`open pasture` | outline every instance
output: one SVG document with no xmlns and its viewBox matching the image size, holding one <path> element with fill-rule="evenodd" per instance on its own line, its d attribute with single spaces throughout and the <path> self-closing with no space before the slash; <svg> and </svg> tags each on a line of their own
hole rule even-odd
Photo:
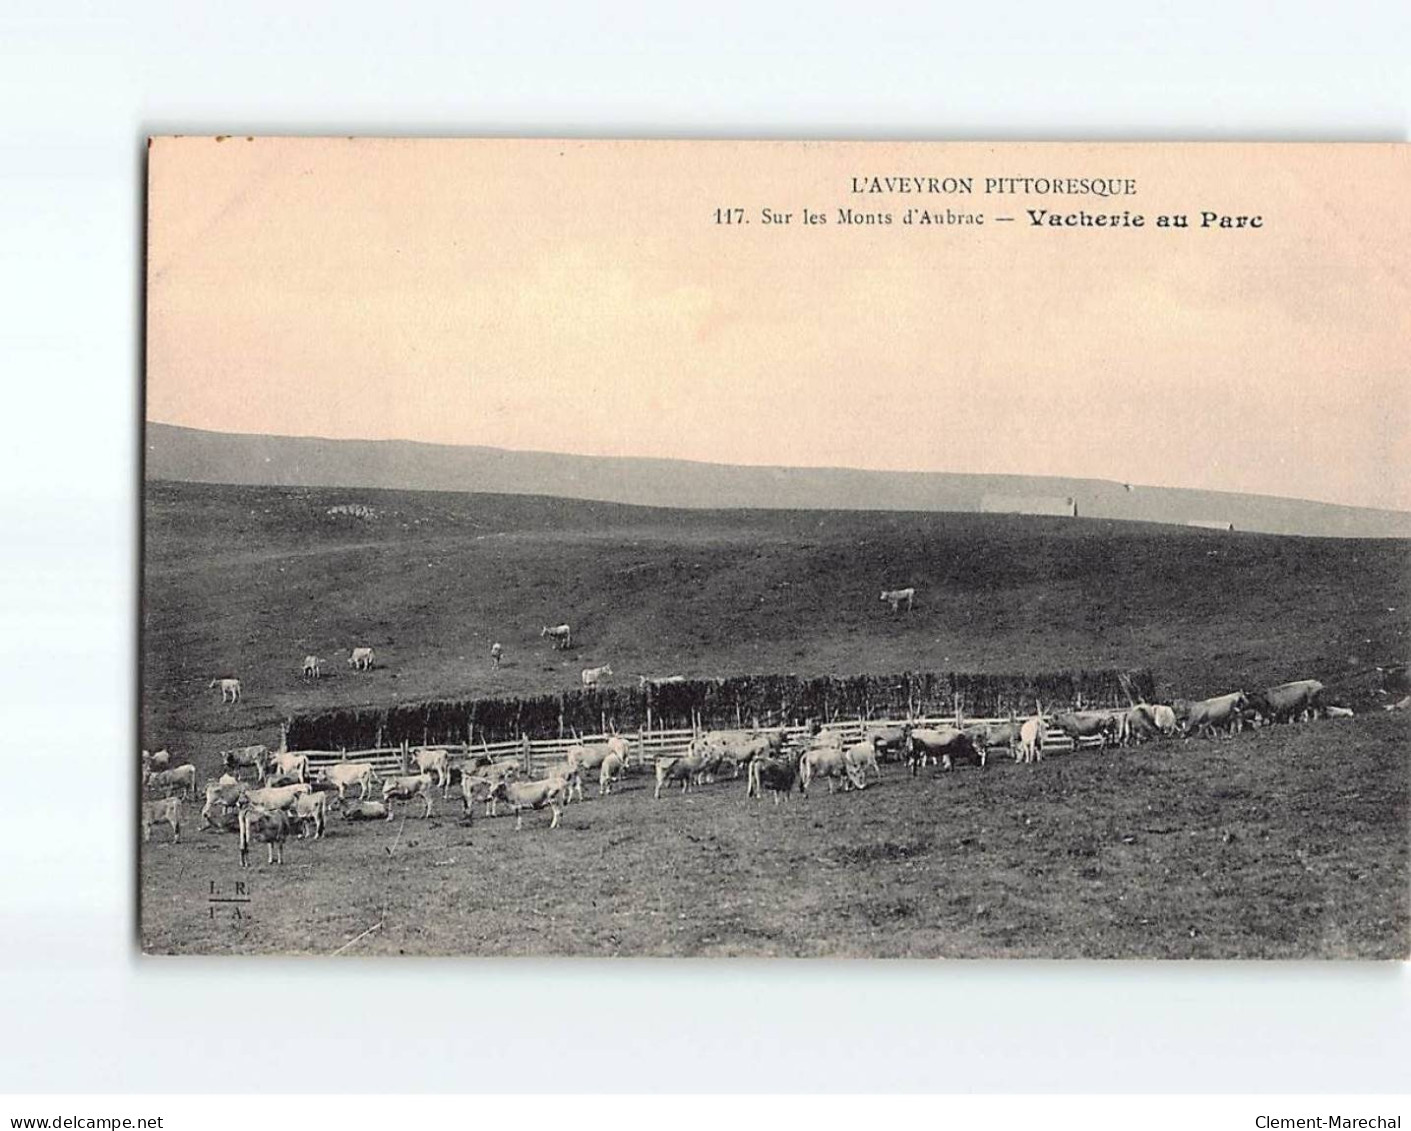
<svg viewBox="0 0 1411 1131">
<path fill-rule="evenodd" d="M 144 585 L 142 744 L 194 762 L 202 779 L 218 774 L 220 749 L 277 739 L 281 718 L 330 706 L 571 689 L 583 668 L 610 663 L 618 680 L 668 673 L 704 677 L 750 672 L 1018 671 L 1150 666 L 1164 694 L 1196 697 L 1314 675 L 1360 709 L 1358 718 L 1260 730 L 1220 742 L 1174 742 L 912 781 L 898 766 L 861 795 L 813 793 L 780 806 L 743 800 L 743 782 L 653 801 L 644 776 L 610 798 L 572 806 L 552 834 L 545 814 L 466 823 L 439 798 L 434 819 L 350 826 L 334 816 L 325 842 L 290 842 L 286 866 L 239 872 L 234 835 L 200 834 L 196 803 L 175 847 L 159 828 L 143 848 L 141 937 L 151 952 L 330 952 L 381 921 L 347 953 L 1163 956 L 1404 956 L 1407 936 L 1407 723 L 1376 711 L 1366 667 L 1405 655 L 1411 583 L 1407 542 L 1284 538 L 1078 519 L 942 514 L 662 511 L 555 499 L 149 484 Z M 209 917 L 208 885 L 253 884 L 246 918 Z M 231 674 L 243 680 L 241 702 L 223 705 L 208 681 Z M 539 629 L 571 621 L 575 646 L 556 652 Z M 915 586 L 915 609 L 891 612 L 880 591 Z M 360 673 L 345 664 L 352 646 L 374 647 L 378 665 Z M 374 520 L 326 513 L 347 502 L 372 504 Z M 302 657 L 327 657 L 324 679 L 302 678 Z M 498 670 L 488 660 L 493 641 L 505 645 Z"/>
</svg>

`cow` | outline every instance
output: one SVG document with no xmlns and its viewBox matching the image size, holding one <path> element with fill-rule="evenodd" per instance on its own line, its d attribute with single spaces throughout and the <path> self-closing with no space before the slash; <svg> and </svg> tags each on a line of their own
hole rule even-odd
<svg viewBox="0 0 1411 1131">
<path fill-rule="evenodd" d="M 1118 716 L 1119 723 L 1117 735 L 1118 743 L 1125 746 L 1140 743 L 1156 737 L 1159 733 L 1151 706 L 1144 704 L 1134 704 Z"/>
<path fill-rule="evenodd" d="M 609 752 L 608 756 L 602 761 L 599 773 L 598 784 L 598 793 L 600 797 L 611 793 L 611 782 L 622 780 L 626 774 L 626 761 L 624 757 L 614 752 Z"/>
<path fill-rule="evenodd" d="M 502 646 L 499 642 L 494 642 L 491 647 L 490 652 L 492 667 L 498 669 L 500 665 L 503 651 Z"/>
<path fill-rule="evenodd" d="M 1074 751 L 1080 748 L 1082 738 L 1098 737 L 1104 749 L 1119 737 L 1121 725 L 1120 714 L 1112 711 L 1064 711 L 1054 714 L 1049 721 L 1051 726 L 1061 731 L 1072 740 Z"/>
<path fill-rule="evenodd" d="M 336 788 L 340 800 L 346 800 L 346 790 L 354 784 L 360 786 L 359 800 L 367 799 L 372 781 L 379 780 L 374 765 L 369 762 L 344 762 L 323 767 L 321 771 L 322 781 Z"/>
<path fill-rule="evenodd" d="M 301 752 L 279 752 L 269 756 L 266 766 L 266 776 L 284 775 L 293 777 L 296 781 L 307 782 L 309 778 L 309 760 L 306 754 Z"/>
<path fill-rule="evenodd" d="M 952 771 L 957 758 L 963 757 L 977 762 L 981 769 L 985 768 L 987 760 L 987 751 L 965 732 L 953 727 L 946 726 L 938 728 L 917 728 L 911 732 L 908 765 L 913 776 L 917 774 L 927 758 L 940 762 L 943 771 Z"/>
<path fill-rule="evenodd" d="M 550 829 L 559 827 L 562 808 L 566 803 L 567 781 L 558 777 L 552 777 L 541 781 L 523 782 L 501 781 L 492 786 L 491 799 L 508 803 L 516 817 L 516 830 L 522 829 L 522 814 L 525 809 L 539 810 L 548 805 L 552 813 Z"/>
<path fill-rule="evenodd" d="M 1354 712 L 1352 708 L 1338 705 L 1329 704 L 1324 708 L 1327 718 L 1331 719 L 1336 718 L 1347 718 L 1354 717 Z"/>
<path fill-rule="evenodd" d="M 236 678 L 218 678 L 210 681 L 208 687 L 211 689 L 220 688 L 223 704 L 227 702 L 234 703 L 238 702 L 241 696 L 241 681 Z"/>
<path fill-rule="evenodd" d="M 571 645 L 571 628 L 567 623 L 554 626 L 543 626 L 541 630 L 541 638 L 550 638 L 551 646 L 556 650 L 568 649 Z"/>
<path fill-rule="evenodd" d="M 428 819 L 432 814 L 433 777 L 426 772 L 414 775 L 396 776 L 385 779 L 380 793 L 383 803 L 394 801 L 411 801 L 418 798 L 422 799 L 425 805 L 423 819 Z"/>
<path fill-rule="evenodd" d="M 880 600 L 888 603 L 892 613 L 896 613 L 904 602 L 908 612 L 912 609 L 915 590 L 912 586 L 901 589 L 882 591 Z"/>
<path fill-rule="evenodd" d="M 607 744 L 575 744 L 566 750 L 563 776 L 569 781 L 579 801 L 583 800 L 582 783 L 584 774 L 597 776 L 606 759 L 614 753 L 613 748 Z"/>
<path fill-rule="evenodd" d="M 324 660 L 312 654 L 304 656 L 301 672 L 303 678 L 320 679 Z"/>
<path fill-rule="evenodd" d="M 291 809 L 298 798 L 313 791 L 307 783 L 294 783 L 288 785 L 246 790 L 243 796 L 244 802 L 261 809 L 270 810 L 284 810 Z"/>
<path fill-rule="evenodd" d="M 879 780 L 882 776 L 878 760 L 876 747 L 874 743 L 865 739 L 843 750 L 844 757 L 848 764 L 857 769 L 861 780 L 865 781 L 867 768 L 873 770 Z"/>
<path fill-rule="evenodd" d="M 1169 736 L 1175 733 L 1177 726 L 1176 716 L 1173 708 L 1165 704 L 1155 704 L 1150 706 L 1152 721 L 1158 732 L 1164 736 Z"/>
<path fill-rule="evenodd" d="M 283 810 L 270 810 L 247 804 L 240 807 L 238 823 L 240 863 L 242 867 L 249 867 L 249 848 L 252 841 L 265 842 L 269 851 L 268 862 L 272 865 L 277 862 L 283 864 L 283 847 L 290 830 L 290 819 Z"/>
<path fill-rule="evenodd" d="M 253 769 L 257 778 L 266 777 L 269 758 L 269 751 L 267 745 L 259 744 L 223 751 L 221 755 L 223 766 L 226 772 L 238 775 L 242 770 Z"/>
<path fill-rule="evenodd" d="M 382 802 L 373 800 L 358 800 L 350 802 L 343 802 L 341 806 L 341 814 L 343 819 L 353 821 L 376 820 L 392 820 L 393 815 L 389 806 Z"/>
<path fill-rule="evenodd" d="M 655 769 L 656 782 L 653 799 L 660 799 L 663 786 L 676 781 L 681 781 L 683 795 L 687 792 L 706 762 L 703 755 L 694 751 L 694 742 L 692 748 L 686 755 L 660 757 L 656 760 Z"/>
<path fill-rule="evenodd" d="M 373 669 L 375 656 L 373 648 L 360 646 L 352 648 L 347 662 L 348 666 L 360 671 L 366 671 Z"/>
<path fill-rule="evenodd" d="M 1185 738 L 1218 733 L 1222 728 L 1232 735 L 1240 728 L 1243 714 L 1249 702 L 1248 696 L 1242 691 L 1238 691 L 1188 704 L 1182 730 Z"/>
<path fill-rule="evenodd" d="M 885 760 L 899 760 L 905 757 L 909 742 L 912 727 L 909 722 L 901 725 L 876 725 L 868 727 L 864 734 L 864 740 L 872 742 L 879 757 Z"/>
<path fill-rule="evenodd" d="M 815 777 L 827 778 L 830 795 L 834 791 L 833 778 L 844 778 L 844 789 L 855 788 L 860 790 L 866 787 L 863 772 L 849 760 L 846 752 L 840 747 L 828 744 L 814 746 L 807 750 L 800 759 L 799 768 L 800 780 L 805 790 Z"/>
<path fill-rule="evenodd" d="M 292 818 L 299 823 L 298 839 L 304 839 L 312 825 L 313 839 L 319 839 L 324 835 L 327 813 L 328 797 L 327 793 L 309 793 L 297 797 L 291 811 Z"/>
<path fill-rule="evenodd" d="M 988 750 L 994 748 L 1003 747 L 1013 755 L 1019 743 L 1022 723 L 1012 717 L 1008 720 L 1001 722 L 967 724 L 962 729 L 977 746 Z"/>
<path fill-rule="evenodd" d="M 1027 719 L 1021 724 L 1019 741 L 1014 754 L 1015 761 L 1027 764 L 1041 761 L 1043 746 L 1046 734 L 1046 719 L 1041 712 Z"/>
<path fill-rule="evenodd" d="M 150 840 L 151 828 L 153 824 L 166 823 L 171 827 L 173 835 L 173 843 L 178 843 L 180 839 L 180 812 L 181 802 L 179 798 L 172 797 L 161 800 L 142 803 L 141 817 L 142 837 L 144 842 Z"/>
<path fill-rule="evenodd" d="M 595 688 L 604 680 L 610 678 L 613 674 L 610 665 L 603 665 L 598 667 L 581 670 L 581 678 L 582 686 L 586 689 Z"/>
<path fill-rule="evenodd" d="M 770 790 L 776 808 L 782 796 L 786 801 L 796 783 L 801 793 L 807 796 L 807 786 L 799 771 L 799 760 L 791 755 L 766 754 L 752 759 L 748 767 L 746 796 L 753 796 L 757 799 L 761 798 L 764 789 Z"/>
<path fill-rule="evenodd" d="M 166 748 L 155 752 L 142 751 L 142 765 L 150 770 L 157 771 L 168 769 L 170 762 L 170 753 Z"/>
<path fill-rule="evenodd" d="M 685 683 L 685 676 L 676 675 L 657 677 L 649 677 L 645 675 L 639 675 L 639 689 L 644 690 L 665 686 Z"/>
<path fill-rule="evenodd" d="M 783 752 L 785 735 L 776 731 L 771 732 L 751 730 L 722 730 L 709 732 L 703 736 L 703 741 L 720 753 L 716 769 L 728 762 L 732 768 L 732 778 L 738 779 L 741 767 L 748 768 L 749 763 L 757 757 Z"/>
<path fill-rule="evenodd" d="M 222 827 L 211 818 L 216 805 L 221 805 L 223 813 L 236 807 L 240 799 L 246 792 L 246 786 L 230 775 L 225 773 L 220 779 L 206 784 L 204 788 L 205 801 L 201 812 L 203 819 L 202 829 Z"/>
<path fill-rule="evenodd" d="M 1266 723 L 1292 722 L 1309 717 L 1315 717 L 1324 707 L 1325 686 L 1314 678 L 1286 683 L 1251 693 L 1248 697 L 1247 709 Z"/>
<path fill-rule="evenodd" d="M 261 783 L 263 788 L 277 788 L 300 783 L 301 779 L 297 773 L 271 773 Z"/>
<path fill-rule="evenodd" d="M 450 772 L 448 752 L 443 748 L 424 747 L 413 751 L 412 762 L 417 772 L 421 774 L 435 774 L 438 786 L 442 791 L 443 798 L 449 796 Z"/>
<path fill-rule="evenodd" d="M 188 763 L 175 768 L 163 771 L 151 771 L 144 768 L 142 772 L 142 784 L 144 789 L 168 789 L 175 791 L 185 790 L 189 798 L 194 799 L 196 795 L 196 771 L 194 765 Z"/>
</svg>

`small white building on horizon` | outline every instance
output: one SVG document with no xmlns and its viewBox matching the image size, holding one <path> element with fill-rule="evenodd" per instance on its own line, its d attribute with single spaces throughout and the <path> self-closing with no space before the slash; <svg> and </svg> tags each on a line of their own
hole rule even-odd
<svg viewBox="0 0 1411 1131">
<path fill-rule="evenodd" d="M 982 497 L 980 507 L 981 513 L 1043 515 L 1050 516 L 1077 517 L 1078 513 L 1076 499 L 1072 497 L 986 494 Z"/>
</svg>

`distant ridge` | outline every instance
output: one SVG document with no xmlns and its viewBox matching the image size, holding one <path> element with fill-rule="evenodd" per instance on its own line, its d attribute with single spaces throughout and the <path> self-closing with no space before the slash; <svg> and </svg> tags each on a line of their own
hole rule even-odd
<svg viewBox="0 0 1411 1131">
<path fill-rule="evenodd" d="M 1411 537 L 1411 513 L 1256 495 L 1126 485 L 1110 481 L 1053 477 L 738 466 L 630 457 L 601 457 L 400 441 L 368 441 L 220 433 L 150 422 L 146 425 L 146 478 L 156 480 L 277 486 L 321 486 L 541 495 L 659 507 L 974 512 L 1004 508 L 996 500 L 1072 498 L 1078 516 L 1189 525 L 1232 524 L 1236 531 L 1339 537 Z"/>
</svg>

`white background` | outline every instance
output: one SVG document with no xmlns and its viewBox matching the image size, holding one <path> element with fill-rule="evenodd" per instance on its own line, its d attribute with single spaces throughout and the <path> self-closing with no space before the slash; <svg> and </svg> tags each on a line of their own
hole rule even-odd
<svg viewBox="0 0 1411 1131">
<path fill-rule="evenodd" d="M 135 947 L 132 807 L 142 140 L 147 132 L 1009 139 L 1404 140 L 1411 101 L 1411 4 L 1115 4 L 941 5 L 704 3 L 689 17 L 663 2 L 606 6 L 588 16 L 563 5 L 375 5 L 6 3 L 0 14 L 0 352 L 6 421 L 0 501 L 5 786 L 0 802 L 0 1091 L 322 1090 L 627 1090 L 1406 1091 L 1411 1070 L 1411 986 L 1405 966 L 1127 964 L 142 960 Z"/>
</svg>

